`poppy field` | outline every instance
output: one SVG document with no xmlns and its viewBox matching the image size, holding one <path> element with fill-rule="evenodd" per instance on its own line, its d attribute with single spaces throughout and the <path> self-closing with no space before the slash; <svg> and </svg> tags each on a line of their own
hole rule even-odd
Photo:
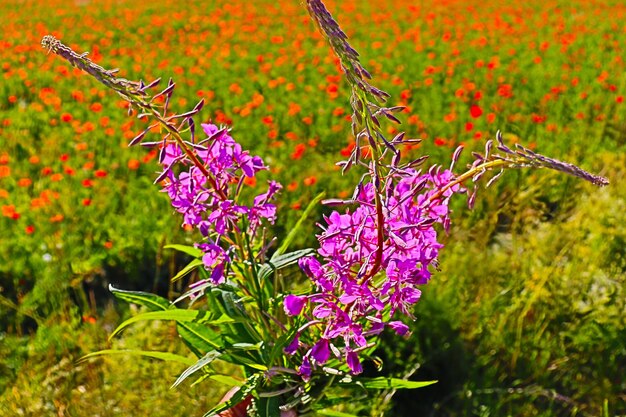
<svg viewBox="0 0 626 417">
<path fill-rule="evenodd" d="M 186 281 L 169 282 L 188 260 L 165 246 L 193 242 L 194 232 L 183 226 L 156 185 L 158 150 L 127 146 L 147 125 L 128 115 L 128 102 L 41 47 L 41 37 L 50 34 L 107 69 L 119 68 L 118 75 L 129 80 L 174 79 L 177 90 L 169 105 L 182 114 L 204 98 L 202 121 L 232 127 L 231 135 L 271 167 L 259 177 L 282 182 L 274 233 L 284 237 L 317 195 L 349 199 L 360 176 L 352 170 L 343 176 L 336 163 L 349 157 L 356 145 L 352 132 L 349 90 L 338 61 L 298 0 L 105 2 L 88 0 L 39 2 L 0 0 L 0 231 L 0 415 L 110 416 L 125 415 L 203 415 L 229 387 L 218 384 L 170 388 L 181 368 L 146 358 L 120 357 L 78 361 L 89 352 L 109 348 L 152 347 L 179 353 L 185 351 L 167 322 L 136 327 L 113 340 L 106 339 L 118 323 L 135 312 L 135 306 L 115 304 L 107 286 L 154 292 L 173 300 L 185 290 Z M 452 222 L 434 279 L 424 289 L 410 337 L 383 343 L 379 353 L 385 374 L 402 378 L 437 379 L 439 383 L 415 393 L 399 393 L 380 402 L 387 415 L 491 416 L 605 416 L 626 414 L 626 108 L 626 5 L 621 1 L 416 1 L 329 0 L 325 2 L 349 37 L 376 84 L 390 94 L 389 105 L 405 106 L 398 116 L 403 125 L 384 126 L 391 138 L 401 129 L 420 142 L 402 149 L 409 156 L 429 155 L 429 162 L 446 165 L 459 144 L 467 148 L 458 164 L 464 164 L 501 130 L 509 143 L 518 143 L 610 178 L 610 186 L 600 189 L 547 170 L 508 172 L 490 188 L 481 187 L 472 211 L 460 200 L 453 204 Z M 315 246 L 316 225 L 327 209 L 316 207 L 296 244 L 302 248 Z"/>
</svg>

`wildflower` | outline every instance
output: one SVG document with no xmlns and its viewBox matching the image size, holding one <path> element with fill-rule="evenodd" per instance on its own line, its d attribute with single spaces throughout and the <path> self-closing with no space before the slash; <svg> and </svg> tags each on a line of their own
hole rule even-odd
<svg viewBox="0 0 626 417">
<path fill-rule="evenodd" d="M 60 222 L 64 220 L 64 216 L 61 214 L 57 214 L 49 218 L 51 223 L 56 223 Z"/>
<path fill-rule="evenodd" d="M 291 159 L 293 160 L 297 160 L 301 159 L 306 149 L 306 145 L 304 144 L 300 143 L 295 146 L 294 151 L 291 155 Z"/>
<path fill-rule="evenodd" d="M 477 118 L 481 116 L 483 112 L 479 105 L 472 105 L 470 109 L 470 114 L 472 118 Z"/>
<path fill-rule="evenodd" d="M 284 305 L 285 311 L 288 315 L 295 316 L 299 315 L 302 311 L 307 302 L 307 298 L 305 297 L 293 295 L 290 294 L 285 297 Z"/>
<path fill-rule="evenodd" d="M 127 167 L 131 170 L 137 170 L 140 166 L 140 161 L 139 161 L 135 159 L 130 159 L 127 164 Z"/>
<path fill-rule="evenodd" d="M 263 220 L 273 222 L 276 214 L 276 208 L 272 201 L 282 186 L 274 181 L 269 181 L 267 191 L 256 196 L 250 206 L 239 204 L 236 200 L 236 188 L 254 178 L 258 172 L 267 168 L 260 157 L 251 155 L 240 146 L 230 135 L 227 129 L 211 124 L 201 124 L 202 130 L 208 136 L 194 145 L 193 151 L 210 177 L 203 173 L 177 143 L 167 143 L 161 150 L 160 160 L 163 170 L 159 178 L 165 179 L 163 191 L 167 193 L 175 210 L 183 215 L 183 224 L 187 227 L 193 227 L 199 230 L 205 241 L 195 245 L 204 252 L 202 258 L 205 269 L 210 271 L 211 282 L 216 285 L 224 283 L 228 265 L 233 261 L 234 252 L 223 248 L 221 244 L 223 238 L 233 232 L 240 232 L 245 226 L 252 238 Z"/>
<path fill-rule="evenodd" d="M 360 373 L 362 368 L 358 355 L 359 349 L 367 345 L 367 336 L 378 334 L 386 324 L 400 335 L 408 334 L 408 326 L 393 318 L 397 313 L 411 317 L 410 307 L 418 301 L 421 293 L 417 287 L 428 282 L 431 276 L 430 267 L 436 265 L 439 250 L 444 246 L 437 241 L 436 225 L 449 226 L 448 203 L 451 195 L 465 191 L 458 185 L 449 186 L 455 178 L 450 171 L 435 167 L 425 174 L 408 168 L 390 174 L 386 191 L 387 197 L 384 209 L 384 235 L 381 265 L 385 273 L 375 279 L 367 279 L 372 274 L 373 262 L 378 246 L 378 233 L 374 186 L 369 183 L 358 186 L 355 200 L 356 208 L 342 213 L 335 211 L 324 218 L 323 232 L 318 237 L 320 244 L 318 251 L 322 261 L 314 257 L 303 258 L 299 263 L 301 268 L 314 284 L 316 292 L 308 298 L 292 295 L 285 298 L 285 311 L 291 315 L 298 315 L 308 306 L 311 316 L 322 324 L 321 337 L 304 355 L 300 373 L 304 378 L 310 368 L 325 363 L 332 352 L 339 352 L 353 373 Z"/>
</svg>

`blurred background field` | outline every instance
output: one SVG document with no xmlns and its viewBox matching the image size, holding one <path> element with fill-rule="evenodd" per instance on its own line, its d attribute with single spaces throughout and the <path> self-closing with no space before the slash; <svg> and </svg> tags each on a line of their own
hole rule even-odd
<svg viewBox="0 0 626 417">
<path fill-rule="evenodd" d="M 233 137 L 271 164 L 271 175 L 284 185 L 275 232 L 283 236 L 317 192 L 346 198 L 360 176 L 355 170 L 343 178 L 334 164 L 352 151 L 347 90 L 334 58 L 298 0 L 214 1 L 60 1 L 0 0 L 0 397 L 1 416 L 201 416 L 229 387 L 203 384 L 169 390 L 181 367 L 136 357 L 115 357 L 76 363 L 83 354 L 110 347 L 136 347 L 185 352 L 167 322 L 135 327 L 108 343 L 108 334 L 132 310 L 113 301 L 106 286 L 152 291 L 174 298 L 183 287 L 168 282 L 185 261 L 163 246 L 192 241 L 153 183 L 156 169 L 155 153 L 125 146 L 142 128 L 142 121 L 127 117 L 123 100 L 40 47 L 41 37 L 50 34 L 128 79 L 174 78 L 178 83 L 173 105 L 182 112 L 205 98 L 204 120 L 233 126 Z M 407 158 L 429 153 L 431 162 L 445 165 L 458 144 L 477 150 L 500 129 L 509 140 L 608 177 L 612 184 L 603 190 L 557 173 L 542 171 L 509 172 L 489 190 L 480 190 L 474 211 L 458 200 L 440 267 L 416 308 L 413 336 L 406 340 L 387 340 L 381 349 L 385 373 L 441 381 L 431 388 L 396 395 L 386 404 L 389 416 L 575 416 L 626 415 L 626 62 L 626 4 L 620 0 L 467 1 L 401 0 L 384 2 L 340 0 L 327 2 L 375 79 L 373 84 L 393 95 L 390 104 L 407 106 L 400 127 L 424 142 L 407 152 Z M 298 244 L 302 247 L 315 245 L 313 220 Z"/>
</svg>

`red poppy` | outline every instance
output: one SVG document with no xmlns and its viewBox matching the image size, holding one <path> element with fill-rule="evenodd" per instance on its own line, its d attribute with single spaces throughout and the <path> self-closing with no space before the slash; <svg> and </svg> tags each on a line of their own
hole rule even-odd
<svg viewBox="0 0 626 417">
<path fill-rule="evenodd" d="M 292 151 L 291 157 L 293 160 L 297 160 L 301 159 L 306 149 L 306 145 L 301 143 L 300 143 L 295 146 L 295 148 L 293 152 Z"/>
<path fill-rule="evenodd" d="M 483 113 L 483 110 L 477 105 L 472 105 L 470 108 L 470 114 L 472 118 L 476 118 L 480 117 Z"/>
<path fill-rule="evenodd" d="M 135 159 L 130 159 L 127 164 L 127 165 L 130 170 L 137 170 L 140 166 L 140 161 L 139 161 Z"/>
</svg>

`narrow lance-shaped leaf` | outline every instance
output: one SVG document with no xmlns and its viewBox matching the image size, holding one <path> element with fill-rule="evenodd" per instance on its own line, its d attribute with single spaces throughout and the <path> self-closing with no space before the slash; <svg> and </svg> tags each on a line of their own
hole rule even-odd
<svg viewBox="0 0 626 417">
<path fill-rule="evenodd" d="M 220 374 L 211 374 L 207 373 L 202 375 L 191 384 L 191 387 L 193 387 L 207 379 L 212 379 L 220 383 L 229 387 L 237 387 L 241 386 L 245 381 L 238 379 L 231 376 Z"/>
<path fill-rule="evenodd" d="M 203 261 L 200 259 L 194 259 L 174 276 L 174 277 L 171 278 L 171 281 L 174 282 L 180 279 L 198 267 L 203 265 Z"/>
<path fill-rule="evenodd" d="M 381 377 L 373 378 L 355 378 L 347 377 L 344 383 L 347 385 L 358 385 L 368 389 L 415 389 L 425 387 L 439 382 L 435 380 L 427 381 L 412 381 L 396 378 Z"/>
<path fill-rule="evenodd" d="M 178 362 L 189 366 L 194 364 L 194 360 L 183 356 L 167 352 L 150 351 L 140 350 L 128 350 L 108 349 L 90 353 L 84 356 L 79 359 L 79 362 L 81 362 L 95 357 L 107 355 L 136 355 L 168 361 Z"/>
<path fill-rule="evenodd" d="M 267 263 L 263 264 L 259 270 L 259 279 L 262 281 L 268 278 L 273 272 L 297 263 L 299 259 L 308 256 L 314 255 L 315 251 L 309 248 L 285 254 L 278 256 L 274 255 L 271 260 Z"/>
<path fill-rule="evenodd" d="M 280 404 L 279 397 L 270 397 L 268 398 L 255 398 L 255 402 L 257 407 L 258 417 L 280 417 L 281 414 L 280 409 Z"/>
<path fill-rule="evenodd" d="M 177 379 L 171 387 L 172 388 L 176 387 L 183 381 L 191 375 L 197 371 L 210 364 L 221 356 L 221 352 L 214 350 L 209 352 L 192 365 L 185 370 Z"/>
<path fill-rule="evenodd" d="M 170 309 L 165 311 L 154 311 L 136 315 L 125 321 L 117 327 L 110 337 L 111 338 L 118 334 L 124 329 L 130 325 L 137 322 L 147 320 L 171 320 L 179 322 L 186 322 L 201 323 L 207 325 L 214 325 L 230 323 L 234 322 L 234 320 L 223 313 L 219 318 L 208 312 L 195 310 Z"/>
<path fill-rule="evenodd" d="M 169 245 L 165 245 L 164 248 L 169 249 L 173 249 L 187 254 L 196 258 L 202 257 L 203 251 L 193 246 L 184 245 L 176 244 L 171 244 Z"/>
<path fill-rule="evenodd" d="M 154 294 L 144 292 L 132 291 L 128 291 L 114 288 L 111 284 L 108 289 L 119 299 L 132 303 L 144 306 L 153 311 L 162 310 L 167 310 L 171 307 L 171 303 L 166 299 Z"/>
<path fill-rule="evenodd" d="M 224 346 L 224 341 L 220 334 L 211 328 L 201 324 L 177 322 L 177 331 L 182 340 L 197 357 L 201 357 L 204 353 L 214 349 L 222 349 Z"/>
</svg>

